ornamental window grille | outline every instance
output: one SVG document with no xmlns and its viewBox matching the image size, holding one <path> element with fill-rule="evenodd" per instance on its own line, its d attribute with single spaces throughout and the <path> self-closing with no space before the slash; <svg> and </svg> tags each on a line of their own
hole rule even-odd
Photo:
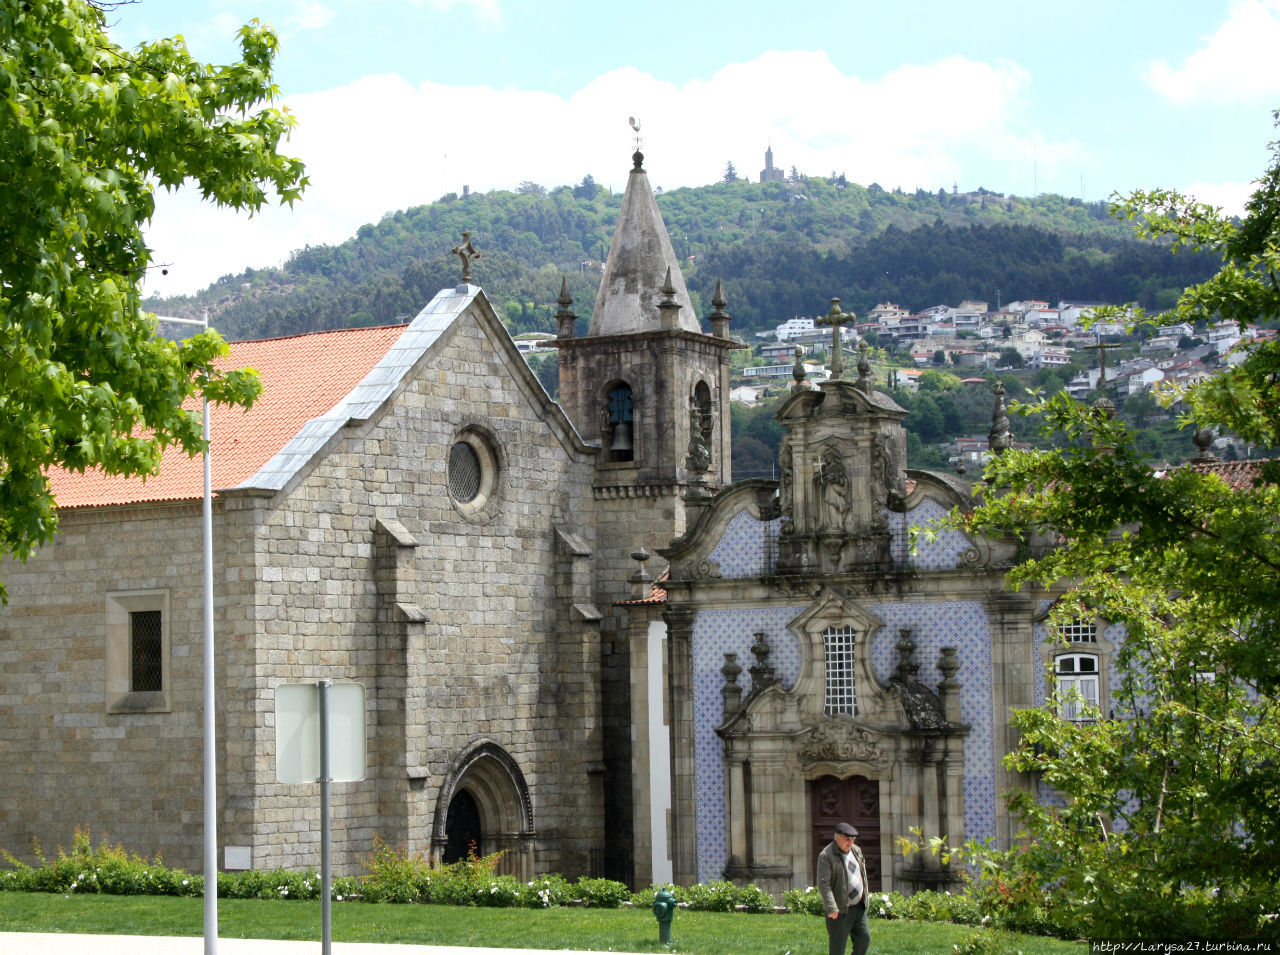
<svg viewBox="0 0 1280 955">
<path fill-rule="evenodd" d="M 824 713 L 828 715 L 844 714 L 857 716 L 855 667 L 856 661 L 856 630 L 851 626 L 829 626 L 823 632 L 825 652 L 826 686 Z"/>
<path fill-rule="evenodd" d="M 1066 642 L 1071 644 L 1084 643 L 1097 644 L 1097 624 L 1091 621 L 1075 620 L 1059 627 L 1059 633 Z"/>
<path fill-rule="evenodd" d="M 1062 719 L 1074 722 L 1089 722 L 1100 705 L 1099 657 L 1092 654 L 1066 654 L 1056 657 L 1055 668 L 1059 700 L 1059 711 Z"/>
<path fill-rule="evenodd" d="M 449 491 L 454 500 L 463 504 L 473 501 L 480 491 L 482 474 L 482 464 L 476 451 L 468 441 L 457 441 L 451 448 L 448 463 L 448 473 Z"/>
<path fill-rule="evenodd" d="M 155 692 L 163 690 L 163 648 L 162 613 L 158 610 L 130 611 L 130 692 Z"/>
</svg>

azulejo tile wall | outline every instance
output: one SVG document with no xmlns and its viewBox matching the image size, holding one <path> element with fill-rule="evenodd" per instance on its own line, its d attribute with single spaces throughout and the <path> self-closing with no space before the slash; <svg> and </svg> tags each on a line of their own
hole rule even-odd
<svg viewBox="0 0 1280 955">
<path fill-rule="evenodd" d="M 694 729 L 697 800 L 698 880 L 720 879 L 728 854 L 723 745 L 713 730 L 722 722 L 724 678 L 720 672 L 726 653 L 737 653 L 737 664 L 744 669 L 738 684 L 750 691 L 749 667 L 756 661 L 751 653 L 754 632 L 763 631 L 771 648 L 769 660 L 785 689 L 793 689 L 802 667 L 802 643 L 786 626 L 806 609 L 803 604 L 771 607 L 699 611 L 693 630 Z M 977 602 L 918 602 L 868 604 L 865 609 L 885 622 L 871 637 L 871 662 L 878 680 L 887 682 L 899 661 L 896 646 L 901 628 L 911 628 L 921 682 L 936 686 L 943 678 L 935 666 L 943 646 L 956 646 L 961 666 L 956 678 L 961 684 L 962 719 L 973 728 L 965 742 L 965 833 L 981 838 L 995 833 L 995 784 L 991 698 L 990 629 L 985 609 Z"/>
<path fill-rule="evenodd" d="M 761 521 L 756 519 L 744 508 L 730 520 L 721 539 L 710 554 L 709 559 L 717 564 L 721 577 L 728 579 L 739 579 L 755 577 L 768 573 L 770 569 L 767 565 L 768 556 L 775 551 L 782 520 Z"/>
<path fill-rule="evenodd" d="M 877 679 L 887 683 L 898 663 L 897 645 L 901 629 L 910 629 L 915 646 L 914 658 L 919 667 L 918 680 L 933 688 L 944 678 L 936 665 L 943 647 L 955 647 L 961 667 L 955 678 L 961 685 L 961 712 L 963 722 L 972 728 L 965 740 L 964 793 L 966 838 L 983 838 L 996 835 L 996 793 L 990 622 L 984 605 L 971 601 L 926 602 L 869 604 L 868 609 L 886 623 L 872 638 L 872 663 Z"/>
<path fill-rule="evenodd" d="M 886 509 L 882 512 L 888 522 L 891 534 L 891 554 L 895 562 L 921 570 L 938 570 L 953 569 L 963 564 L 965 555 L 973 545 L 966 536 L 956 531 L 941 530 L 941 521 L 949 513 L 949 509 L 934 501 L 925 499 L 908 513 L 895 512 Z M 932 540 L 921 533 L 916 542 L 915 553 L 911 551 L 911 529 L 939 531 Z"/>
<path fill-rule="evenodd" d="M 801 606 L 699 611 L 695 620 L 692 643 L 693 665 L 695 774 L 697 816 L 698 880 L 703 882 L 721 878 L 728 854 L 723 743 L 713 730 L 723 721 L 723 667 L 725 653 L 737 653 L 737 664 L 744 669 L 738 682 L 748 693 L 752 687 L 748 668 L 756 662 L 751 652 L 755 632 L 765 632 L 770 648 L 769 662 L 785 689 L 793 689 L 799 676 L 801 663 L 801 642 L 786 626 L 805 609 Z"/>
</svg>

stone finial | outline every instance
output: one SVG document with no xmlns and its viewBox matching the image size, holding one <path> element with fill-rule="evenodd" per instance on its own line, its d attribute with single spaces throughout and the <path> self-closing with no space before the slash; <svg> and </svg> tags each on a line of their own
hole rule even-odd
<svg viewBox="0 0 1280 955">
<path fill-rule="evenodd" d="M 725 662 L 720 671 L 725 680 L 725 684 L 722 689 L 723 705 L 723 717 L 726 722 L 740 710 L 743 688 L 736 683 L 743 669 L 736 662 L 737 653 L 724 653 Z"/>
<path fill-rule="evenodd" d="M 713 336 L 719 338 L 727 338 L 730 316 L 724 312 L 724 307 L 728 304 L 724 294 L 721 280 L 717 278 L 717 283 L 712 299 L 714 310 L 708 317 Z"/>
<path fill-rule="evenodd" d="M 644 157 L 641 151 L 638 148 L 633 154 L 632 158 L 633 160 L 633 171 L 643 171 L 643 163 Z"/>
<path fill-rule="evenodd" d="M 567 282 L 567 276 L 562 276 L 562 287 L 557 301 L 559 308 L 556 314 L 558 338 L 569 338 L 574 337 L 577 316 L 570 310 L 573 300 L 569 293 Z"/>
<path fill-rule="evenodd" d="M 778 681 L 773 668 L 767 661 L 771 651 L 765 631 L 758 631 L 753 634 L 754 640 L 751 651 L 757 662 L 749 668 L 752 679 L 752 693 L 756 692 Z"/>
<path fill-rule="evenodd" d="M 805 380 L 807 374 L 802 360 L 803 350 L 798 344 L 795 348 L 795 362 L 793 366 L 792 375 L 794 382 L 791 388 L 792 392 L 807 390 L 808 387 Z"/>
<path fill-rule="evenodd" d="M 865 340 L 859 342 L 859 356 L 857 364 L 858 379 L 854 386 L 866 394 L 871 394 L 874 387 L 871 378 L 871 367 L 868 355 L 869 346 Z"/>
<path fill-rule="evenodd" d="M 1113 346 L 1100 339 L 1096 344 L 1083 347 L 1087 350 L 1098 350 L 1100 357 L 1099 398 L 1094 403 L 1093 407 L 1102 416 L 1109 419 L 1114 417 L 1116 410 L 1116 406 L 1107 395 L 1107 379 L 1105 359 L 1106 349 Z"/>
<path fill-rule="evenodd" d="M 664 281 L 661 288 L 662 298 L 658 305 L 661 314 L 660 325 L 661 329 L 674 329 L 678 327 L 680 305 L 675 299 L 676 291 L 672 278 L 671 266 L 667 265 Z"/>
<path fill-rule="evenodd" d="M 1012 436 L 1010 430 L 1010 422 L 1004 400 L 1005 388 L 1003 382 L 997 380 L 993 388 L 995 399 L 992 415 L 992 422 L 989 434 L 989 448 L 993 453 L 998 455 L 1009 449 L 1012 443 Z"/>
<path fill-rule="evenodd" d="M 905 683 L 912 683 L 916 681 L 919 669 L 913 658 L 916 645 L 912 637 L 912 630 L 908 628 L 902 628 L 896 646 L 899 657 L 897 668 L 898 679 Z"/>
<path fill-rule="evenodd" d="M 1211 428 L 1200 428 L 1193 434 L 1193 442 L 1197 449 L 1197 453 L 1191 460 L 1196 463 L 1212 463 L 1218 460 L 1217 456 L 1212 453 L 1211 449 L 1214 438 L 1214 434 Z"/>
<path fill-rule="evenodd" d="M 645 599 L 650 597 L 653 578 L 647 571 L 647 561 L 651 558 L 648 550 L 642 547 L 631 553 L 630 557 L 638 563 L 638 570 L 628 579 L 632 586 L 632 593 L 633 599 Z"/>
<path fill-rule="evenodd" d="M 470 281 L 470 275 L 471 261 L 481 256 L 481 251 L 475 248 L 471 240 L 471 234 L 470 230 L 464 230 L 462 234 L 463 242 L 459 245 L 452 248 L 452 254 L 458 255 L 462 262 L 462 282 L 467 285 Z"/>
<path fill-rule="evenodd" d="M 937 665 L 938 670 L 942 673 L 943 679 L 938 687 L 938 694 L 946 719 L 950 722 L 958 724 L 961 720 L 961 711 L 960 696 L 961 684 L 954 678 L 961 666 L 956 647 L 943 647 Z"/>
</svg>

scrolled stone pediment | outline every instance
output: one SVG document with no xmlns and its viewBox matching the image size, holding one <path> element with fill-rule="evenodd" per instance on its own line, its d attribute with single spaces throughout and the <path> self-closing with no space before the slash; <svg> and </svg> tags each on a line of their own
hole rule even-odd
<svg viewBox="0 0 1280 955">
<path fill-rule="evenodd" d="M 884 762 L 887 756 L 877 735 L 849 719 L 828 719 L 804 732 L 798 738 L 798 753 L 802 759 L 811 762 L 861 762 L 878 764 Z"/>
</svg>

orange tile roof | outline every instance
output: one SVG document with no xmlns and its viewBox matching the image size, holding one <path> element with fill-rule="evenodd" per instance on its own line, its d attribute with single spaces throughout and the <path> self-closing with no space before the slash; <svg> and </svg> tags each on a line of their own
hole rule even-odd
<svg viewBox="0 0 1280 955">
<path fill-rule="evenodd" d="M 328 412 L 356 386 L 398 340 L 408 326 L 400 325 L 323 332 L 284 338 L 230 343 L 231 354 L 224 367 L 250 367 L 258 370 L 264 386 L 262 396 L 250 411 L 211 405 L 212 486 L 215 490 L 235 487 L 253 475 L 287 443 L 307 421 Z M 144 480 L 107 476 L 98 471 L 77 473 L 52 468 L 49 481 L 59 507 L 86 507 L 201 498 L 203 494 L 203 457 L 188 457 L 179 448 L 170 447 L 164 453 L 159 474 Z M 186 406 L 199 409 L 198 400 Z"/>
</svg>

